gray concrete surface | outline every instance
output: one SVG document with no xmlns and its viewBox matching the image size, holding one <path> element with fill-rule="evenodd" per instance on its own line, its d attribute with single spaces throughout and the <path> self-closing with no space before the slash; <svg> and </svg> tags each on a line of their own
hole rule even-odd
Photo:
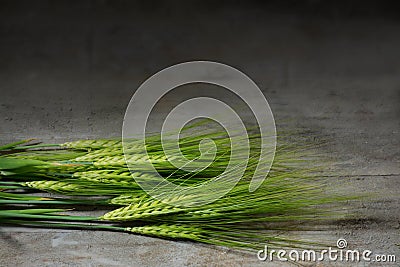
<svg viewBox="0 0 400 267">
<path fill-rule="evenodd" d="M 399 195 L 400 179 L 400 20 L 390 12 L 374 11 L 373 5 L 361 14 L 352 11 L 345 5 L 332 10 L 318 9 L 319 1 L 301 3 L 306 7 L 296 9 L 272 5 L 240 3 L 225 6 L 203 1 L 181 4 L 133 3 L 122 1 L 46 2 L 0 2 L 0 143 L 31 137 L 50 142 L 88 138 L 120 136 L 124 111 L 135 89 L 152 74 L 175 63 L 198 59 L 218 61 L 237 67 L 247 74 L 261 87 L 269 101 L 278 122 L 285 121 L 294 129 L 309 130 L 318 135 L 328 137 L 333 141 L 322 152 L 333 157 L 336 163 L 326 173 L 348 182 L 346 190 L 357 192 L 374 192 L 379 196 L 375 201 L 357 203 L 362 219 L 355 222 L 345 222 L 327 234 L 332 241 L 343 236 L 353 248 L 368 248 L 377 253 L 396 254 L 399 262 L 400 224 Z M 186 242 L 175 242 L 146 237 L 105 232 L 3 228 L 0 237 L 0 266 L 274 266 L 269 263 L 258 262 L 255 255 L 238 253 L 230 250 Z M 171 102 L 166 101 L 161 104 L 166 108 Z M 361 262 L 360 266 L 377 266 Z M 190 97 L 192 90 L 186 90 Z"/>
</svg>

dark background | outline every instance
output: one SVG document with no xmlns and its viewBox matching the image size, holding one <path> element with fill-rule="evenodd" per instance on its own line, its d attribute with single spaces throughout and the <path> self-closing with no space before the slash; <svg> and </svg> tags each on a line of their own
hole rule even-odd
<svg viewBox="0 0 400 267">
<path fill-rule="evenodd" d="M 210 60 L 229 64 L 245 72 L 263 89 L 277 116 L 279 107 L 297 99 L 305 106 L 317 104 L 312 98 L 320 94 L 331 94 L 336 108 L 317 107 L 319 111 L 332 113 L 349 112 L 343 105 L 344 101 L 349 101 L 358 106 L 350 112 L 360 112 L 366 116 L 376 107 L 362 101 L 374 100 L 379 105 L 393 105 L 400 102 L 400 21 L 399 10 L 393 3 L 384 1 L 201 1 L 0 1 L 0 71 L 1 113 L 0 138 L 5 141 L 30 136 L 60 139 L 69 138 L 107 136 L 119 136 L 124 111 L 135 89 L 152 74 L 170 65 L 191 60 Z M 399 108 L 393 107 L 395 113 L 389 115 L 398 120 Z M 289 94 L 299 95 L 282 101 Z M 307 111 L 300 107 L 302 113 Z"/>
<path fill-rule="evenodd" d="M 349 192 L 372 193 L 379 197 L 376 202 L 360 203 L 358 208 L 366 219 L 338 226 L 328 237 L 334 240 L 345 237 L 350 245 L 383 253 L 398 254 L 400 218 L 399 210 L 400 152 L 400 10 L 393 1 L 153 1 L 0 1 L 0 143 L 35 137 L 47 142 L 60 142 L 66 140 L 120 136 L 125 109 L 136 88 L 152 74 L 174 64 L 192 60 L 208 60 L 221 62 L 236 67 L 252 78 L 265 93 L 278 123 L 285 120 L 293 130 L 310 131 L 314 134 L 330 138 L 331 142 L 321 153 L 333 157 L 332 179 L 345 179 Z M 52 231 L 6 229 L 0 239 L 0 265 L 45 266 L 97 265 L 114 266 L 150 265 L 165 266 L 185 265 L 204 266 L 217 262 L 223 265 L 254 265 L 258 263 L 254 255 L 245 256 L 232 252 L 190 243 L 173 242 L 145 237 L 106 232 Z M 229 101 L 227 95 L 222 91 L 218 94 L 222 100 Z M 161 111 L 172 103 L 166 100 L 161 103 Z M 191 95 L 190 88 L 179 93 Z"/>
</svg>

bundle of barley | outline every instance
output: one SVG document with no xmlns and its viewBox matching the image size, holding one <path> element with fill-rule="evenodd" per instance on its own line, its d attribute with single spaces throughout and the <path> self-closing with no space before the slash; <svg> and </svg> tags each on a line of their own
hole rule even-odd
<svg viewBox="0 0 400 267">
<path fill-rule="evenodd" d="M 146 144 L 147 155 L 137 152 L 141 142 L 133 140 L 123 149 L 123 141 L 115 139 L 82 140 L 60 144 L 31 144 L 32 140 L 27 140 L 0 147 L 0 204 L 3 208 L 0 212 L 0 223 L 31 226 L 113 230 L 173 239 L 184 239 L 218 245 L 246 249 L 257 249 L 267 242 L 272 246 L 281 247 L 285 246 L 290 247 L 300 246 L 306 242 L 293 236 L 293 232 L 320 229 L 324 228 L 323 222 L 341 218 L 344 214 L 341 203 L 353 198 L 325 192 L 327 180 L 319 177 L 314 158 L 305 145 L 288 145 L 283 138 L 278 144 L 273 165 L 267 178 L 255 192 L 249 193 L 249 186 L 254 170 L 260 159 L 256 144 L 259 139 L 257 134 L 250 135 L 251 153 L 242 177 L 227 194 L 213 202 L 200 205 L 186 206 L 179 203 L 195 202 L 201 195 L 179 194 L 162 199 L 154 198 L 144 191 L 137 182 L 137 178 L 150 182 L 157 181 L 155 174 L 147 169 L 147 164 L 150 160 L 158 174 L 174 184 L 194 187 L 203 183 L 224 172 L 227 167 L 231 152 L 229 144 L 231 140 L 222 133 L 197 131 L 196 135 L 188 136 L 180 140 L 181 152 L 194 163 L 191 171 L 181 170 L 169 162 L 169 158 L 164 154 L 159 135 L 151 137 Z M 198 151 L 198 143 L 205 138 L 213 139 L 218 149 L 209 167 L 196 169 L 202 162 L 206 162 L 210 159 Z M 107 210 L 102 216 L 96 217 L 92 216 L 74 215 L 74 211 L 87 206 L 100 206 Z M 134 164 L 134 171 L 126 165 L 126 160 Z M 38 192 L 46 192 L 51 194 L 43 195 Z"/>
</svg>

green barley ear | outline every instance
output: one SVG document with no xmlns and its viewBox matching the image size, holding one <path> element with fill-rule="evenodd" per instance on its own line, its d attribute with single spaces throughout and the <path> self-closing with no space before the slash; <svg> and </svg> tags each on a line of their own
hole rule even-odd
<svg viewBox="0 0 400 267">
<path fill-rule="evenodd" d="M 71 176 L 79 180 L 91 181 L 97 183 L 101 183 L 129 187 L 133 189 L 139 189 L 139 187 L 133 178 L 129 170 L 121 169 L 108 169 L 104 170 L 92 170 L 88 171 L 76 172 Z"/>
<path fill-rule="evenodd" d="M 61 192 L 62 193 L 69 192 L 73 192 L 81 189 L 78 185 L 70 183 L 60 181 L 43 180 L 39 181 L 35 181 L 22 183 L 22 185 L 32 188 L 47 191 Z"/>
<path fill-rule="evenodd" d="M 117 209 L 107 213 L 100 218 L 104 220 L 117 221 L 124 221 L 144 219 L 150 217 L 158 216 L 162 215 L 173 214 L 186 211 L 185 209 L 170 205 L 168 205 L 158 200 L 152 200 L 148 201 L 144 201 L 143 203 L 140 202 L 136 204 L 131 204 L 128 206 Z"/>
<path fill-rule="evenodd" d="M 137 227 L 129 227 L 125 230 L 136 234 L 147 235 L 157 237 L 167 238 L 174 239 L 187 239 L 195 241 L 200 241 L 205 239 L 202 236 L 202 229 L 195 227 L 176 224 L 162 224 L 160 225 L 153 225 Z"/>
<path fill-rule="evenodd" d="M 111 199 L 110 202 L 111 204 L 120 205 L 124 205 L 124 206 L 132 204 L 137 204 L 141 202 L 142 201 L 146 201 L 148 198 L 149 197 L 145 194 L 140 194 L 140 193 L 135 195 L 131 194 L 124 194 L 117 197 Z"/>
<path fill-rule="evenodd" d="M 111 147 L 122 146 L 121 144 L 121 140 L 113 139 L 99 139 L 95 140 L 81 140 L 70 142 L 66 142 L 60 145 L 63 146 L 61 147 L 76 149 L 83 149 L 87 150 L 104 148 Z"/>
<path fill-rule="evenodd" d="M 134 188 L 128 186 L 123 188 L 123 185 L 119 185 L 99 183 L 94 183 L 91 181 L 67 179 L 63 181 L 53 180 L 45 180 L 26 182 L 20 183 L 21 185 L 36 189 L 45 191 L 50 192 L 54 192 L 65 195 L 72 196 L 95 196 L 99 197 L 117 196 L 121 194 L 125 194 L 129 192 L 135 192 Z"/>
</svg>

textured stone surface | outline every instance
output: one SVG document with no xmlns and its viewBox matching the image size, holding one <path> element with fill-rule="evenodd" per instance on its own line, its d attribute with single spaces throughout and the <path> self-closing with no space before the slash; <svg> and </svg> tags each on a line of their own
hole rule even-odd
<svg viewBox="0 0 400 267">
<path fill-rule="evenodd" d="M 204 59 L 227 63 L 244 71 L 262 88 L 270 103 L 277 120 L 286 120 L 293 128 L 307 129 L 318 135 L 327 137 L 334 141 L 321 152 L 335 157 L 336 164 L 329 173 L 349 182 L 346 190 L 357 192 L 373 192 L 378 196 L 376 200 L 358 204 L 364 220 L 343 223 L 330 233 L 331 240 L 344 236 L 353 248 L 368 248 L 377 253 L 399 254 L 400 197 L 398 191 L 400 184 L 400 28 L 400 20 L 367 6 L 364 16 L 353 14 L 346 5 L 326 10 L 317 8 L 321 3 L 303 3 L 304 7 L 245 4 L 223 6 L 201 0 L 190 5 L 121 2 L 99 1 L 95 4 L 89 1 L 63 2 L 10 2 L 0 3 L 0 139 L 2 143 L 35 136 L 46 142 L 102 137 L 120 136 L 124 111 L 135 89 L 152 74 L 172 64 L 189 60 Z M 11 228 L 2 228 L 0 238 L 0 266 L 207 266 L 267 265 L 257 261 L 256 256 L 188 242 L 176 242 L 119 233 Z M 160 112 L 168 110 L 169 102 L 161 102 Z M 220 91 L 219 96 L 228 100 L 226 92 Z M 191 96 L 191 90 L 186 90 L 186 95 Z"/>
</svg>

